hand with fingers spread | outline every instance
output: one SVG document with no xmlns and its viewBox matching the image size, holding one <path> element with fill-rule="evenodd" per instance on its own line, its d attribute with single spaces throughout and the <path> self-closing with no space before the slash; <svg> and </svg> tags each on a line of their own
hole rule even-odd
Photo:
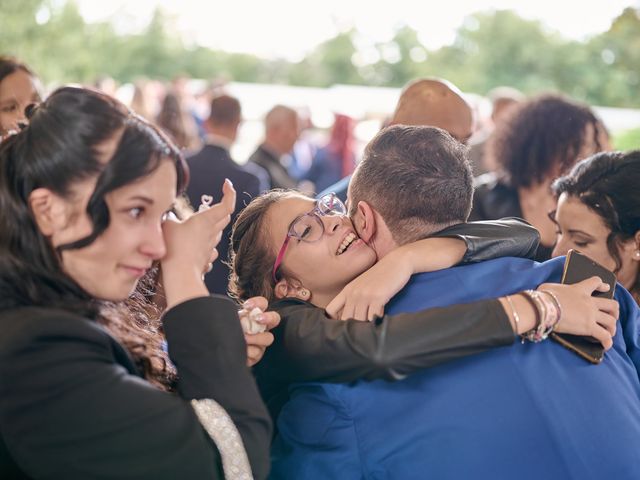
<svg viewBox="0 0 640 480">
<path fill-rule="evenodd" d="M 238 312 L 243 330 L 245 334 L 245 338 L 247 345 L 247 365 L 251 367 L 260 361 L 264 354 L 267 347 L 273 343 L 275 337 L 269 331 L 277 326 L 280 322 L 280 315 L 274 311 L 268 312 L 265 311 L 268 306 L 267 298 L 261 297 L 252 297 L 245 302 L 242 309 Z"/>
<path fill-rule="evenodd" d="M 615 300 L 591 296 L 594 291 L 605 292 L 609 291 L 609 285 L 601 281 L 599 277 L 595 276 L 572 285 L 553 284 L 549 283 L 540 285 L 537 290 L 546 290 L 555 294 L 562 308 L 562 316 L 555 328 L 556 332 L 595 337 L 607 350 L 614 344 L 612 338 L 615 334 L 617 321 L 619 314 L 619 303 Z"/>
<path fill-rule="evenodd" d="M 230 181 L 226 179 L 223 188 L 223 197 L 220 203 L 201 210 L 182 222 L 168 220 L 163 223 L 163 230 L 167 253 L 161 260 L 161 265 L 168 307 L 187 299 L 209 294 L 202 280 L 202 276 L 212 262 L 216 259 L 218 254 L 215 248 L 220 241 L 223 229 L 228 225 L 236 204 L 236 193 Z"/>
</svg>

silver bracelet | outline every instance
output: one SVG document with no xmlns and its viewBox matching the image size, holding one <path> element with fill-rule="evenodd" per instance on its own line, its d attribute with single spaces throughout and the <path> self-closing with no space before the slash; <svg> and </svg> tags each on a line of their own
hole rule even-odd
<svg viewBox="0 0 640 480">
<path fill-rule="evenodd" d="M 557 319 L 554 325 L 554 327 L 561 321 L 562 317 L 562 308 L 558 298 L 555 293 L 549 290 L 541 290 L 541 292 L 548 294 L 552 300 L 557 310 Z"/>
<path fill-rule="evenodd" d="M 513 315 L 515 324 L 515 334 L 518 335 L 518 327 L 520 323 L 520 318 L 510 297 L 512 296 L 508 295 L 504 297 L 506 298 L 506 300 L 509 305 Z"/>
</svg>

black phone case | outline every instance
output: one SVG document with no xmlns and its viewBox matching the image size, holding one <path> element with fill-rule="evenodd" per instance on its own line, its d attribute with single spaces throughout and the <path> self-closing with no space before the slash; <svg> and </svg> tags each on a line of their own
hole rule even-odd
<svg viewBox="0 0 640 480">
<path fill-rule="evenodd" d="M 573 284 L 596 275 L 600 277 L 603 282 L 609 284 L 610 288 L 609 292 L 594 292 L 594 296 L 613 298 L 615 289 L 616 279 L 615 274 L 590 258 L 575 250 L 570 250 L 566 257 L 562 279 L 562 284 Z M 552 332 L 550 337 L 565 347 L 573 351 L 585 359 L 594 364 L 598 364 L 603 360 L 604 354 L 604 348 L 595 338 L 587 336 L 581 336 Z"/>
</svg>

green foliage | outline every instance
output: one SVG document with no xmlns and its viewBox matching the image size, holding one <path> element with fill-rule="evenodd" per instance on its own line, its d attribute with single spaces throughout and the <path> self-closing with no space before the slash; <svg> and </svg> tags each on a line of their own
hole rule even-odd
<svg viewBox="0 0 640 480">
<path fill-rule="evenodd" d="M 615 149 L 620 150 L 631 150 L 640 149 L 640 127 L 635 129 L 629 130 L 615 135 L 612 142 Z"/>
<path fill-rule="evenodd" d="M 336 84 L 355 84 L 385 86 L 400 86 L 419 76 L 436 76 L 449 79 L 464 90 L 484 93 L 499 85 L 509 85 L 528 93 L 550 90 L 560 91 L 593 104 L 628 107 L 640 107 L 640 8 L 627 8 L 612 23 L 608 30 L 583 42 L 569 41 L 556 32 L 550 31 L 537 21 L 527 20 L 508 10 L 478 12 L 467 17 L 458 31 L 454 43 L 431 52 L 421 43 L 416 31 L 406 25 L 398 27 L 393 38 L 388 42 L 371 46 L 367 56 L 358 51 L 355 30 L 344 31 L 319 45 L 302 60 L 294 63 L 281 60 L 265 60 L 252 55 L 222 52 L 199 46 L 185 46 L 174 33 L 173 19 L 157 8 L 147 29 L 136 34 L 119 35 L 110 23 L 85 24 L 73 0 L 0 0 L 0 53 L 15 55 L 33 67 L 46 82 L 91 82 L 100 75 L 108 74 L 120 81 L 131 81 L 141 76 L 168 80 L 180 74 L 207 79 L 218 77 L 245 82 L 263 82 L 324 87 Z"/>
<path fill-rule="evenodd" d="M 461 50 L 461 57 L 465 58 L 464 70 L 475 73 L 471 76 L 463 72 L 458 73 L 460 87 L 466 90 L 484 92 L 498 85 L 514 85 L 526 92 L 555 87 L 551 74 L 552 68 L 552 58 L 544 52 L 552 52 L 557 42 L 556 38 L 544 31 L 539 22 L 524 20 L 511 11 L 495 11 L 475 14 L 468 18 L 464 25 L 458 32 L 454 47 Z"/>
</svg>

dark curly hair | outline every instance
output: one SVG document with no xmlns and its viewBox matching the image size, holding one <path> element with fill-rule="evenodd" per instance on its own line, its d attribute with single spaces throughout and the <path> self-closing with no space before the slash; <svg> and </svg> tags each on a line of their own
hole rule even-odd
<svg viewBox="0 0 640 480">
<path fill-rule="evenodd" d="M 351 210 L 361 201 L 365 200 L 380 213 L 397 243 L 401 245 L 423 238 L 430 232 L 438 231 L 450 225 L 467 221 L 472 204 L 473 182 L 467 147 L 455 139 L 446 131 L 436 127 L 393 125 L 382 130 L 370 141 L 351 181 Z"/>
<path fill-rule="evenodd" d="M 611 231 L 607 239 L 607 246 L 609 253 L 616 263 L 616 270 L 621 269 L 621 260 L 619 252 L 619 243 L 633 238 L 640 229 L 640 176 L 640 150 L 626 152 L 603 152 L 590 157 L 578 163 L 567 175 L 557 179 L 551 186 L 555 195 L 559 196 L 564 193 L 578 199 L 592 211 L 601 217 L 603 222 Z M 630 289 L 636 300 L 640 300 L 640 274 Z"/>
<path fill-rule="evenodd" d="M 542 182 L 552 176 L 561 175 L 574 165 L 585 146 L 592 142 L 595 149 L 587 154 L 602 151 L 600 139 L 605 132 L 602 124 L 587 105 L 583 105 L 558 95 L 547 94 L 534 98 L 515 107 L 508 117 L 496 130 L 489 140 L 487 146 L 487 154 L 501 169 L 506 181 L 514 188 L 525 188 Z M 592 138 L 587 138 L 588 126 L 592 127 Z"/>
</svg>

